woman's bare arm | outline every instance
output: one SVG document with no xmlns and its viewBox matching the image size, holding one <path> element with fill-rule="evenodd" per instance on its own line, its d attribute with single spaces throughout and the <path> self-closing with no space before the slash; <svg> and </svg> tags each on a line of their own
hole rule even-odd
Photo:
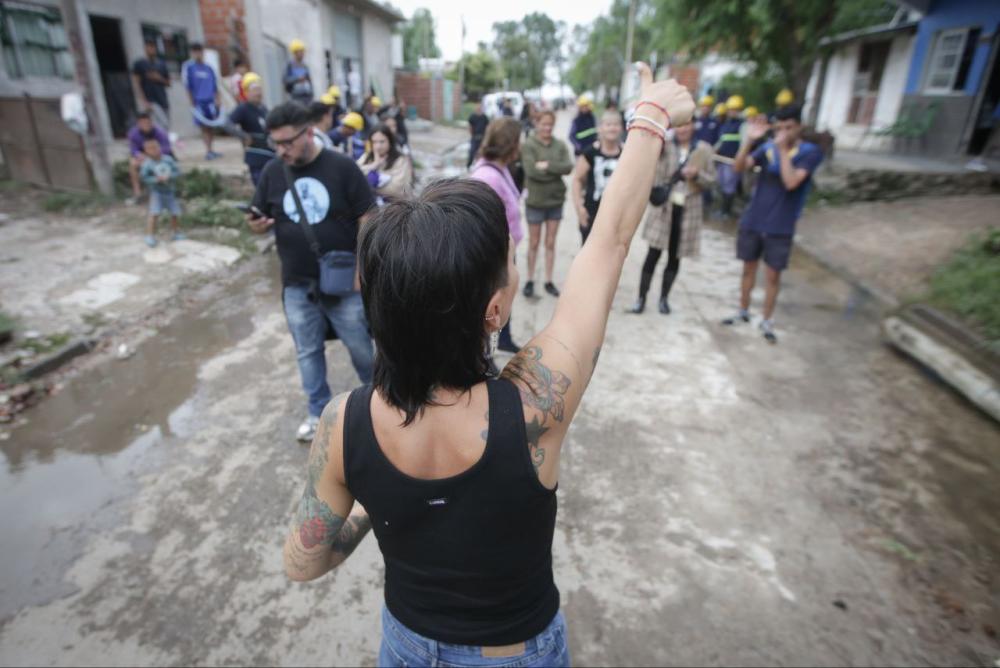
<svg viewBox="0 0 1000 668">
<path fill-rule="evenodd" d="M 616 169 L 602 197 L 601 205 L 588 240 L 571 265 L 556 311 L 549 325 L 509 362 L 502 373 L 519 387 L 524 405 L 529 447 L 541 481 L 550 488 L 557 481 L 559 448 L 595 368 L 604 337 L 608 316 L 630 245 L 646 206 L 663 143 L 650 124 L 641 121 L 636 124 L 651 131 L 635 130 L 631 132 Z M 653 83 L 650 69 L 643 65 L 640 70 L 643 85 L 641 99 L 667 109 L 671 118 L 678 123 L 686 122 L 694 111 L 694 102 L 689 92 L 674 80 Z M 653 105 L 642 105 L 642 113 L 665 125 L 669 119 Z"/>
</svg>

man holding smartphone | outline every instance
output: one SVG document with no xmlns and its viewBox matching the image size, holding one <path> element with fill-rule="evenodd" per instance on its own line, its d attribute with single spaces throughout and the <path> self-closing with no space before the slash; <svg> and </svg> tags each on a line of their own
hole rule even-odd
<svg viewBox="0 0 1000 668">
<path fill-rule="evenodd" d="M 294 101 L 277 106 L 269 113 L 266 121 L 270 144 L 278 159 L 270 161 L 262 171 L 247 219 L 252 232 L 262 234 L 274 227 L 277 252 L 281 262 L 284 310 L 295 345 L 303 388 L 308 398 L 308 416 L 298 429 L 296 438 L 307 443 L 313 438 L 322 410 L 332 397 L 326 375 L 325 340 L 331 326 L 348 350 L 361 383 L 371 382 L 374 360 L 374 352 L 359 290 L 343 296 L 329 296 L 318 291 L 319 263 L 302 225 L 307 223 L 317 239 L 320 255 L 335 250 L 356 252 L 357 233 L 375 203 L 367 179 L 351 158 L 332 151 L 321 149 L 313 142 L 311 116 L 306 108 Z M 290 171 L 307 220 L 302 221 L 286 178 L 286 164 Z"/>
</svg>

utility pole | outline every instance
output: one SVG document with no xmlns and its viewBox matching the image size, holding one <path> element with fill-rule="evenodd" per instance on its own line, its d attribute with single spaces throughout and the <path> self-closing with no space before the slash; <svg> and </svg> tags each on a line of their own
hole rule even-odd
<svg viewBox="0 0 1000 668">
<path fill-rule="evenodd" d="M 84 144 L 98 190 L 104 195 L 113 196 L 113 180 L 111 166 L 103 135 L 95 101 L 95 95 L 89 71 L 87 55 L 83 45 L 83 38 L 81 32 L 81 13 L 77 0 L 61 0 L 62 16 L 70 52 L 74 62 L 76 80 L 81 89 L 87 121 L 87 130 L 83 135 Z"/>
<path fill-rule="evenodd" d="M 632 64 L 635 19 L 637 0 L 630 0 L 627 27 L 625 57 L 625 65 L 622 79 L 622 83 L 619 89 L 618 100 L 620 106 L 626 102 L 621 98 L 625 92 Z"/>
<path fill-rule="evenodd" d="M 459 79 L 458 77 L 460 95 L 463 99 L 465 97 L 464 86 L 465 70 L 464 53 L 464 42 L 466 35 L 466 27 L 464 19 L 464 15 L 461 15 L 461 35 L 459 69 Z"/>
</svg>

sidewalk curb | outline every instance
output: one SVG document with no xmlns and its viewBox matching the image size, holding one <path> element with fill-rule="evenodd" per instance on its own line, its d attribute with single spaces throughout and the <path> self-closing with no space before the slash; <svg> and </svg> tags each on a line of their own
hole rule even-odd
<svg viewBox="0 0 1000 668">
<path fill-rule="evenodd" d="M 795 247 L 807 254 L 817 263 L 856 289 L 872 296 L 886 310 L 898 309 L 901 305 L 899 300 L 893 295 L 864 281 L 839 265 L 811 246 L 808 240 L 797 236 L 795 240 Z"/>
<path fill-rule="evenodd" d="M 97 340 L 91 339 L 81 339 L 70 343 L 24 370 L 20 375 L 26 380 L 36 379 L 55 370 L 69 361 L 94 349 Z"/>
<path fill-rule="evenodd" d="M 948 332 L 944 331 L 921 311 L 930 309 L 918 306 L 906 308 L 883 321 L 882 329 L 886 339 L 893 345 L 933 371 L 954 388 L 995 420 L 1000 422 L 1000 376 L 991 372 L 987 364 L 977 364 L 968 359 L 969 351 L 961 351 L 964 345 Z"/>
</svg>

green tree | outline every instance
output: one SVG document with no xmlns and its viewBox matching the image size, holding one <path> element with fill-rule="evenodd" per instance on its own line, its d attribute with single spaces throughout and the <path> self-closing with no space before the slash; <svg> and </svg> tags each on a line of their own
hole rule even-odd
<svg viewBox="0 0 1000 668">
<path fill-rule="evenodd" d="M 629 0 L 614 0 L 608 14 L 600 16 L 588 27 L 577 26 L 574 30 L 574 43 L 585 45 L 575 53 L 575 61 L 569 73 L 569 84 L 578 92 L 603 89 L 608 97 L 616 98 L 626 65 L 625 54 L 629 4 Z M 633 41 L 633 59 L 648 59 L 658 34 L 652 19 L 655 9 L 650 0 L 639 0 L 636 12 L 636 20 Z"/>
<path fill-rule="evenodd" d="M 652 20 L 653 25 L 663 26 L 654 37 L 660 47 L 684 47 L 694 56 L 714 51 L 751 63 L 762 78 L 774 67 L 799 99 L 803 98 L 813 64 L 821 53 L 821 39 L 841 32 L 888 21 L 896 8 L 887 2 L 867 0 L 712 0 L 657 0 Z"/>
<path fill-rule="evenodd" d="M 480 43 L 477 52 L 463 54 L 462 60 L 465 68 L 464 75 L 464 93 L 471 99 L 478 99 L 487 93 L 500 87 L 504 76 L 504 70 L 494 54 L 489 51 L 484 43 Z M 457 66 L 448 72 L 448 78 L 457 80 L 459 67 Z"/>
<path fill-rule="evenodd" d="M 506 21 L 493 23 L 494 39 L 494 48 L 504 67 L 511 88 L 520 90 L 542 86 L 545 80 L 545 68 L 548 63 L 558 64 L 558 60 L 561 46 L 559 39 L 559 25 L 544 13 L 534 12 L 523 17 L 521 21 Z"/>
<path fill-rule="evenodd" d="M 416 70 L 419 66 L 419 58 L 437 58 L 441 56 L 440 50 L 436 43 L 435 35 L 434 20 L 430 10 L 423 8 L 416 9 L 413 15 L 402 27 L 404 58 L 404 66 L 408 69 Z"/>
</svg>

